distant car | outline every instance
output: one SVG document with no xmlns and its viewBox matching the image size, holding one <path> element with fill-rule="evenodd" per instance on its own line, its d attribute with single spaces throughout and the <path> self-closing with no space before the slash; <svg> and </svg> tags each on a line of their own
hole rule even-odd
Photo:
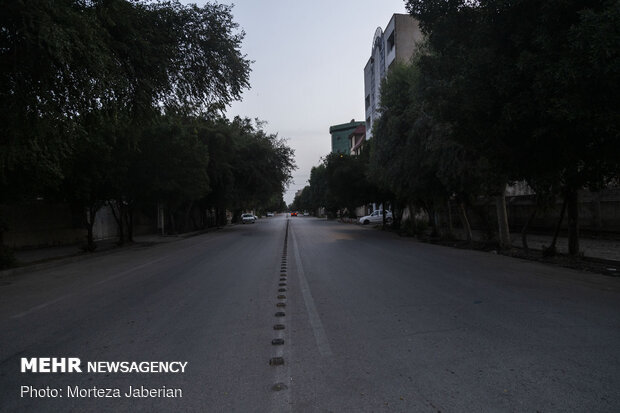
<svg viewBox="0 0 620 413">
<path fill-rule="evenodd" d="M 269 217 L 274 217 L 274 213 L 272 212 L 267 212 L 266 216 Z"/>
<path fill-rule="evenodd" d="M 303 216 L 309 216 L 310 215 L 309 212 L 305 211 L 303 214 Z"/>
<path fill-rule="evenodd" d="M 243 224 L 250 223 L 255 223 L 256 219 L 256 218 L 253 214 L 245 213 L 247 214 L 242 214 L 241 219 L 241 220 Z"/>
<path fill-rule="evenodd" d="M 297 216 L 298 213 L 296 212 L 291 212 L 291 216 Z"/>
<path fill-rule="evenodd" d="M 368 215 L 360 218 L 359 221 L 360 224 L 364 225 L 372 223 L 382 223 L 383 219 L 383 211 L 381 210 L 377 210 Z M 386 221 L 387 223 L 391 223 L 392 219 L 393 219 L 391 211 L 386 211 Z"/>
</svg>

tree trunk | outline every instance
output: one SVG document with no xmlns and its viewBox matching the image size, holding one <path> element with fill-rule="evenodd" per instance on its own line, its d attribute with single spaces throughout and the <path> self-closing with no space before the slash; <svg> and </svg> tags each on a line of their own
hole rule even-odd
<svg viewBox="0 0 620 413">
<path fill-rule="evenodd" d="M 96 246 L 94 240 L 93 229 L 97 212 L 99 208 L 92 206 L 88 207 L 88 216 L 86 219 L 87 238 L 87 242 L 86 249 L 91 252 L 95 250 Z"/>
<path fill-rule="evenodd" d="M 392 214 L 393 218 L 392 223 L 392 227 L 394 230 L 398 230 L 401 228 L 402 218 L 404 210 L 404 206 L 400 203 L 393 202 L 393 208 Z"/>
<path fill-rule="evenodd" d="M 538 211 L 538 203 L 537 203 L 534 208 L 533 212 L 531 214 L 523 227 L 521 234 L 523 249 L 526 251 L 530 250 L 529 249 L 527 241 L 527 236 L 529 227 L 535 218 L 536 215 Z"/>
<path fill-rule="evenodd" d="M 383 206 L 382 213 L 382 228 L 385 229 L 386 225 L 386 211 L 384 207 Z"/>
<path fill-rule="evenodd" d="M 436 234 L 438 237 L 442 237 L 440 221 L 440 216 L 438 208 L 434 207 L 433 210 L 433 218 L 434 226 Z"/>
<path fill-rule="evenodd" d="M 574 188 L 569 188 L 567 192 L 567 201 L 568 223 L 568 240 L 569 254 L 576 257 L 579 253 L 579 214 L 578 207 L 579 197 L 578 190 Z"/>
<path fill-rule="evenodd" d="M 176 235 L 178 235 L 177 230 L 174 213 L 170 207 L 169 209 L 170 225 L 171 231 L 172 229 L 171 234 Z"/>
<path fill-rule="evenodd" d="M 218 207 L 217 209 L 216 207 L 216 225 L 219 227 L 225 226 L 227 224 L 226 219 L 226 210 L 222 208 Z"/>
<path fill-rule="evenodd" d="M 556 254 L 556 244 L 559 234 L 565 213 L 567 205 L 567 196 L 565 195 L 562 206 L 559 219 L 555 229 L 554 234 L 551 245 L 543 251 L 543 255 L 548 256 L 552 256 Z"/>
<path fill-rule="evenodd" d="M 126 213 L 127 234 L 127 238 L 128 242 L 133 242 L 134 228 L 134 208 L 132 207 L 128 207 Z"/>
<path fill-rule="evenodd" d="M 505 196 L 505 190 L 499 195 L 495 196 L 499 234 L 498 232 L 499 244 L 500 248 L 505 249 L 509 249 L 511 246 L 511 241 L 509 228 Z"/>
<path fill-rule="evenodd" d="M 113 202 L 109 202 L 108 204 L 112 210 L 113 216 L 117 224 L 118 229 L 119 233 L 119 238 L 118 245 L 123 245 L 125 242 L 125 237 L 123 217 L 123 212 L 120 207 L 117 201 Z M 118 207 L 118 212 L 115 207 L 115 202 Z"/>
<path fill-rule="evenodd" d="M 428 216 L 428 220 L 431 227 L 431 237 L 437 237 L 438 233 L 437 223 L 435 218 L 436 212 L 435 207 L 431 204 L 427 204 L 426 211 Z"/>
<path fill-rule="evenodd" d="M 191 201 L 190 202 L 187 209 L 186 210 L 184 218 L 184 224 L 183 232 L 189 232 L 188 228 L 190 227 L 189 223 L 190 219 L 190 216 L 194 203 L 195 202 Z M 195 230 L 195 228 L 192 228 L 192 230 Z"/>
<path fill-rule="evenodd" d="M 469 243 L 471 243 L 473 239 L 473 236 L 470 224 L 467 215 L 464 203 L 463 202 L 459 202 L 459 206 L 460 216 L 467 241 Z"/>
<path fill-rule="evenodd" d="M 453 225 L 452 216 L 451 203 L 449 198 L 447 201 L 447 218 L 448 228 L 449 234 L 453 234 Z"/>
</svg>

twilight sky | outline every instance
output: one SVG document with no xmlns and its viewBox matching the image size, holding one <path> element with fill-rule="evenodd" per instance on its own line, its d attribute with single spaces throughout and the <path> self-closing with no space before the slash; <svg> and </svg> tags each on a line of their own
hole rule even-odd
<svg viewBox="0 0 620 413">
<path fill-rule="evenodd" d="M 393 13 L 406 13 L 403 0 L 318 0 L 303 2 L 284 0 L 221 0 L 222 5 L 234 3 L 233 14 L 235 20 L 246 33 L 242 50 L 253 62 L 250 80 L 251 88 L 243 94 L 243 101 L 234 103 L 226 114 L 231 118 L 237 115 L 258 118 L 267 122 L 266 131 L 287 139 L 294 151 L 298 169 L 293 173 L 294 180 L 283 197 L 288 205 L 292 202 L 295 192 L 307 185 L 311 167 L 319 164 L 321 157 L 329 153 L 331 147 L 329 126 L 354 120 L 364 121 L 364 86 L 363 69 L 370 55 L 373 36 L 377 27 L 384 29 Z"/>
</svg>

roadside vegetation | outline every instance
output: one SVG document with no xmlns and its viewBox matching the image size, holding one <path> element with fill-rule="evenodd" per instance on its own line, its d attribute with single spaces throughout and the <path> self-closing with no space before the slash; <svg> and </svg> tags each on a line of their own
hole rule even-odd
<svg viewBox="0 0 620 413">
<path fill-rule="evenodd" d="M 568 222 L 569 250 L 571 255 L 579 255 L 578 190 L 585 188 L 595 191 L 610 185 L 617 185 L 620 171 L 620 4 L 616 1 L 434 1 L 410 0 L 406 2 L 409 11 L 419 22 L 426 39 L 411 63 L 395 63 L 382 84 L 380 117 L 373 127 L 373 137 L 362 156 L 330 155 L 313 171 L 309 184 L 296 201 L 296 209 L 316 209 L 319 205 L 333 211 L 367 203 L 388 201 L 394 211 L 394 227 L 399 227 L 402 210 L 423 211 L 435 237 L 452 237 L 452 215 L 457 212 L 464 232 L 471 243 L 472 235 L 467 212 L 479 198 L 495 199 L 497 223 L 494 232 L 501 248 L 511 248 L 505 197 L 506 186 L 523 181 L 536 193 L 537 207 L 528 223 L 541 211 L 562 200 L 561 218 L 546 254 L 553 255 L 560 224 L 565 215 Z M 416 233 L 420 225 L 412 220 L 407 226 Z M 523 245 L 527 248 L 527 223 L 523 229 Z"/>
<path fill-rule="evenodd" d="M 112 206 L 117 222 L 121 243 L 132 239 L 133 212 L 144 205 L 163 204 L 172 224 L 168 231 L 175 232 L 184 226 L 174 218 L 193 207 L 216 211 L 217 225 L 224 225 L 226 208 L 239 214 L 243 208 L 274 208 L 282 205 L 282 194 L 294 168 L 293 152 L 282 138 L 264 132 L 262 122 L 239 118 L 230 121 L 224 117 L 224 110 L 249 87 L 250 61 L 239 51 L 245 34 L 238 30 L 229 6 L 209 3 L 201 7 L 173 2 L 155 2 L 122 0 L 96 1 L 65 0 L 50 2 L 8 0 L 3 3 L 0 17 L 0 204 L 12 204 L 35 199 L 42 199 L 66 202 L 83 213 L 83 225 L 88 231 L 87 249 L 95 249 L 92 230 L 97 211 L 105 204 Z M 11 254 L 1 241 L 6 226 L 0 215 L 0 257 L 5 265 L 11 263 Z"/>
</svg>

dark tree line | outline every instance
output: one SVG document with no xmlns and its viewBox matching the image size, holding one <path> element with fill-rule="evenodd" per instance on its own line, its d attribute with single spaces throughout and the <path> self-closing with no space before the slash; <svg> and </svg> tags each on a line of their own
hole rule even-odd
<svg viewBox="0 0 620 413">
<path fill-rule="evenodd" d="M 295 197 L 291 208 L 295 210 L 306 210 L 315 213 L 321 208 L 325 208 L 325 212 L 331 216 L 347 214 L 354 218 L 356 208 L 367 203 L 378 201 L 390 198 L 375 185 L 369 175 L 369 162 L 370 150 L 367 146 L 360 155 L 356 156 L 338 153 L 332 153 L 324 157 L 321 164 L 311 169 L 309 184 L 303 188 L 299 196 Z"/>
<path fill-rule="evenodd" d="M 230 6 L 208 3 L 201 7 L 173 2 L 156 2 L 117 0 L 62 0 L 51 2 L 7 0 L 3 2 L 0 11 L 0 203 L 6 204 L 40 198 L 68 201 L 77 208 L 86 210 L 84 223 L 89 232 L 89 246 L 93 248 L 92 227 L 97 210 L 106 203 L 110 204 L 117 220 L 122 242 L 132 237 L 132 213 L 147 202 L 164 203 L 173 220 L 179 209 L 195 205 L 220 211 L 262 206 L 279 200 L 293 168 L 292 151 L 283 140 L 264 132 L 262 126 L 247 119 L 225 120 L 222 112 L 249 87 L 250 61 L 239 51 L 244 36 L 233 19 Z M 0 236 L 4 227 L 0 216 Z"/>
<path fill-rule="evenodd" d="M 524 181 L 536 192 L 537 212 L 555 203 L 556 198 L 564 200 L 561 216 L 568 215 L 569 251 L 574 255 L 579 253 L 578 190 L 585 188 L 596 190 L 618 181 L 620 170 L 620 2 L 605 0 L 572 1 L 496 0 L 478 1 L 458 0 L 407 0 L 408 11 L 420 22 L 425 39 L 412 62 L 393 66 L 382 84 L 380 118 L 376 123 L 367 175 L 375 185 L 391 194 L 395 205 L 408 205 L 412 209 L 425 209 L 432 225 L 437 225 L 439 215 L 456 205 L 466 233 L 472 239 L 466 209 L 478 197 L 495 198 L 500 246 L 509 248 L 510 242 L 504 193 L 507 185 Z M 548 252 L 554 253 L 555 240 Z"/>
</svg>

